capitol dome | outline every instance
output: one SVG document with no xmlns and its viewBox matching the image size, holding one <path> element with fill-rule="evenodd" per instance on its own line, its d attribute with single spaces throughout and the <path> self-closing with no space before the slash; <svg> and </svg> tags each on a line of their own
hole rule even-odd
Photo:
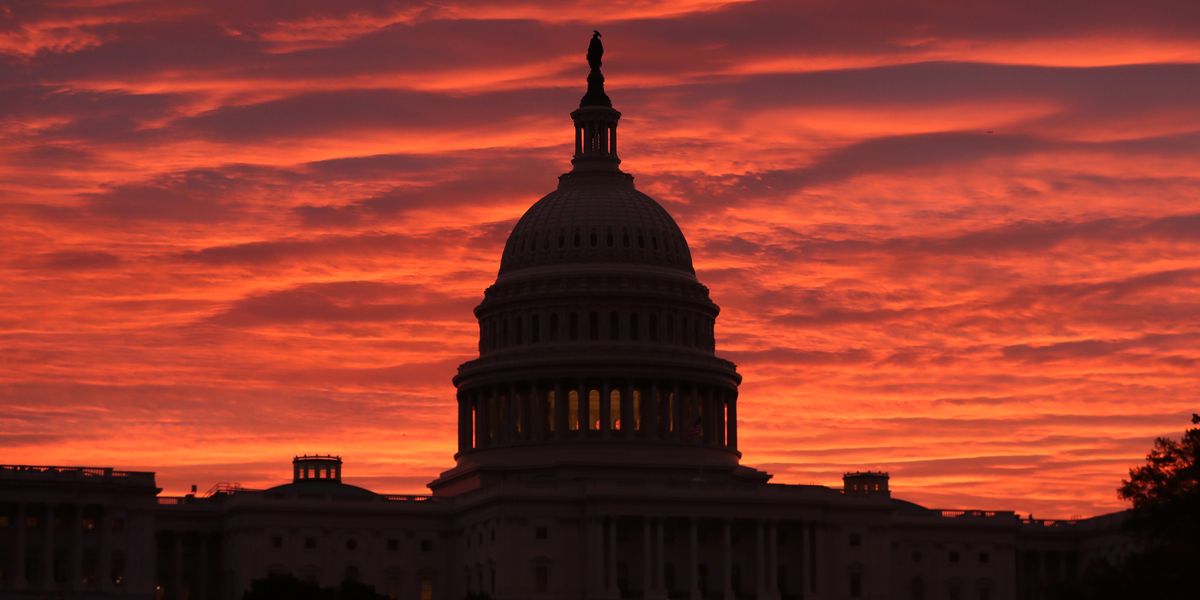
<svg viewBox="0 0 1200 600">
<path fill-rule="evenodd" d="M 688 243 L 678 224 L 660 204 L 634 187 L 633 177 L 619 169 L 617 127 L 620 116 L 604 91 L 597 37 L 589 51 L 588 91 L 571 117 L 575 125 L 572 169 L 559 177 L 557 188 L 533 204 L 517 222 L 505 243 L 497 278 L 474 311 L 479 323 L 479 357 L 462 364 L 455 378 L 459 410 L 458 465 L 430 485 L 435 493 L 457 494 L 491 480 L 587 470 L 588 477 L 625 476 L 636 466 L 644 478 L 648 468 L 666 476 L 694 477 L 707 470 L 760 478 L 765 474 L 738 466 L 736 402 L 740 378 L 733 363 L 716 356 L 715 322 L 719 309 L 695 275 Z"/>
<path fill-rule="evenodd" d="M 635 264 L 657 266 L 693 273 L 690 251 L 683 233 L 668 212 L 652 198 L 634 188 L 631 178 L 619 171 L 586 177 L 564 178 L 558 189 L 539 200 L 520 219 L 509 236 L 501 259 L 500 276 L 525 268 L 553 265 L 586 264 Z"/>
</svg>

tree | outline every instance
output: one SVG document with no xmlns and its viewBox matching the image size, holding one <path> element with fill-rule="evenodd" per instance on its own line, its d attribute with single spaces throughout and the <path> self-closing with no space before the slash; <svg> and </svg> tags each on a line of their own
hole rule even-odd
<svg viewBox="0 0 1200 600">
<path fill-rule="evenodd" d="M 1119 496 L 1133 504 L 1124 525 L 1126 534 L 1132 538 L 1139 550 L 1117 565 L 1102 562 L 1091 565 L 1082 579 L 1057 591 L 1056 598 L 1087 600 L 1122 600 L 1133 598 L 1144 600 L 1193 600 L 1200 597 L 1200 584 L 1194 576 L 1200 561 L 1200 426 L 1200 415 L 1192 414 L 1192 426 L 1178 441 L 1164 437 L 1157 438 L 1144 464 L 1130 470 L 1130 476 L 1118 490 Z"/>
<path fill-rule="evenodd" d="M 1133 504 L 1130 526 L 1160 544 L 1190 546 L 1193 551 L 1200 538 L 1200 427 L 1193 427 L 1185 432 L 1179 441 L 1164 437 L 1157 438 L 1145 464 L 1130 471 L 1130 477 L 1119 489 L 1119 495 Z M 1200 425 L 1200 415 L 1192 414 L 1192 425 Z"/>
</svg>

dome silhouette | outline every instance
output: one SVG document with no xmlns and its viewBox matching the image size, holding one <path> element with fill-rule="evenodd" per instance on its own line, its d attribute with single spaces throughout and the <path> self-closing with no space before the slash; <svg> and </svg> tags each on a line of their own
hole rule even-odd
<svg viewBox="0 0 1200 600">
<path fill-rule="evenodd" d="M 500 274 L 536 266 L 611 263 L 659 266 L 694 273 L 689 249 L 682 231 L 667 211 L 652 198 L 634 188 L 630 179 L 619 172 L 573 179 L 564 179 L 559 188 L 534 204 L 520 219 L 508 238 L 501 261 Z"/>
</svg>

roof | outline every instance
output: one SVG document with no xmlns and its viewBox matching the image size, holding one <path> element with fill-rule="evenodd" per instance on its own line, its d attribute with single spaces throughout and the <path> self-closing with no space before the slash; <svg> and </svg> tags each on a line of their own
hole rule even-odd
<svg viewBox="0 0 1200 600">
<path fill-rule="evenodd" d="M 620 263 L 665 267 L 694 274 L 689 247 L 682 231 L 667 211 L 651 197 L 635 189 L 629 176 L 618 171 L 608 173 L 596 173 L 583 177 L 565 178 L 559 188 L 544 197 L 528 209 L 515 226 L 506 243 L 499 274 L 537 266 L 599 263 Z"/>
</svg>

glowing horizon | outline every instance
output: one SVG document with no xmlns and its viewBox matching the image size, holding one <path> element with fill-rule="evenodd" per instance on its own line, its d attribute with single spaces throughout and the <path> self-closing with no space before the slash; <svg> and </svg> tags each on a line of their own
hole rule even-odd
<svg viewBox="0 0 1200 600">
<path fill-rule="evenodd" d="M 406 5 L 354 0 L 331 7 L 215 2 L 53 2 L 0 9 L 0 84 L 0 276 L 0 463 L 88 465 L 155 471 L 166 495 L 227 480 L 258 488 L 287 481 L 293 454 L 333 452 L 346 458 L 345 480 L 383 492 L 415 493 L 454 461 L 454 368 L 475 355 L 476 327 L 471 310 L 495 276 L 504 239 L 517 218 L 569 168 L 572 111 L 584 90 L 584 50 L 593 27 L 604 32 L 606 89 L 621 112 L 622 168 L 674 215 L 688 239 L 698 275 L 718 305 L 717 350 L 743 373 L 739 412 L 742 462 L 776 474 L 774 482 L 838 485 L 844 470 L 889 470 L 895 496 L 933 507 L 995 509 L 1063 518 L 1118 510 L 1116 487 L 1160 435 L 1179 436 L 1200 398 L 1200 113 L 1200 4 L 1100 2 L 880 5 L 861 2 L 616 2 L 599 18 L 590 3 L 470 2 Z"/>
</svg>

